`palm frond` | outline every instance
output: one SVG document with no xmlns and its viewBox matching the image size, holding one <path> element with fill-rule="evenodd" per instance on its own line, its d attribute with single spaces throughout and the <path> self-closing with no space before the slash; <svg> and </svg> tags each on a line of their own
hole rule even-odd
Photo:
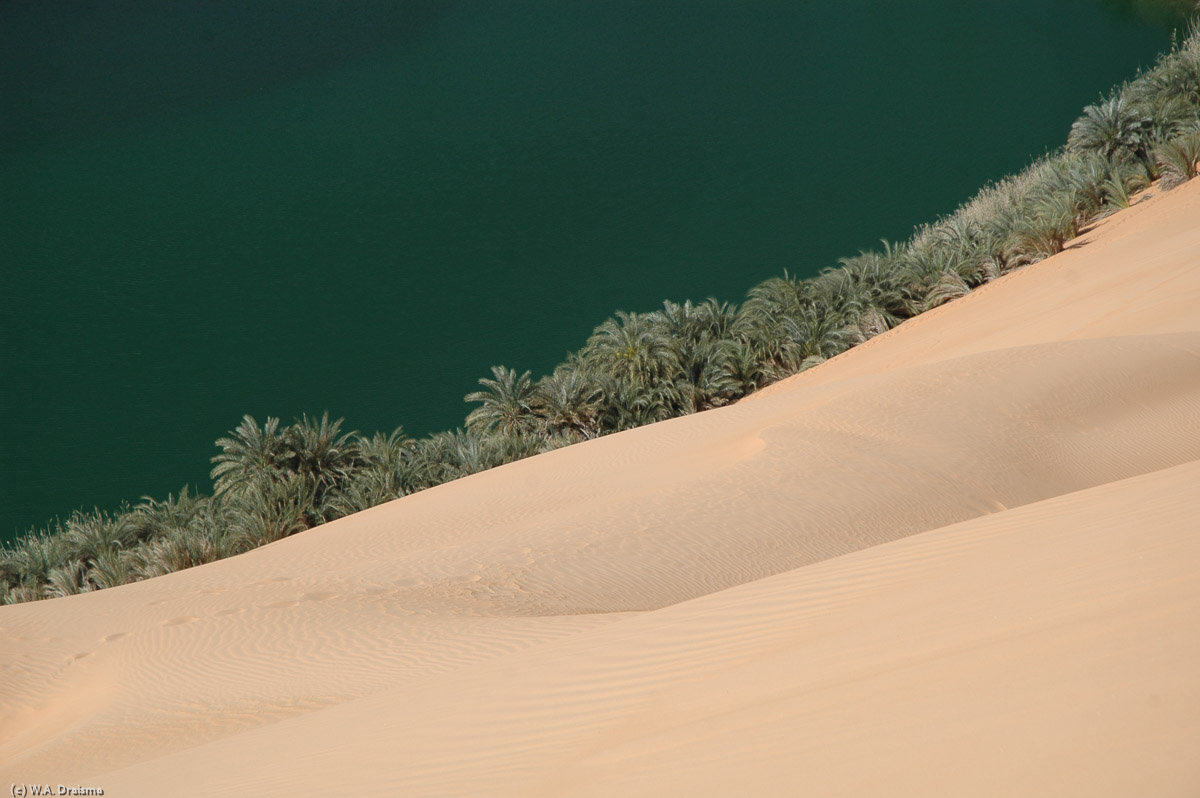
<svg viewBox="0 0 1200 798">
<path fill-rule="evenodd" d="M 1189 132 L 1181 133 L 1175 138 L 1160 145 L 1155 151 L 1155 158 L 1161 170 L 1164 189 L 1171 189 L 1197 176 L 1200 159 L 1200 127 Z"/>
</svg>

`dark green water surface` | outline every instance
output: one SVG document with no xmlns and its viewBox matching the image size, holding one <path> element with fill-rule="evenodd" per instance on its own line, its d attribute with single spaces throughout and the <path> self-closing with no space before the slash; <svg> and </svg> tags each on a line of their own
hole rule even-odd
<svg viewBox="0 0 1200 798">
<path fill-rule="evenodd" d="M 468 409 L 461 398 L 494 363 L 544 373 L 615 309 L 651 310 L 665 298 L 740 300 L 751 285 L 786 268 L 805 275 L 950 210 L 976 190 L 1061 142 L 1080 108 L 1154 58 L 1170 41 L 1164 25 L 1090 0 L 753 2 L 580 0 L 468 2 L 310 0 L 165 3 L 0 0 L 0 538 L 81 506 L 107 507 L 206 481 L 213 442 L 244 414 L 292 416 L 329 410 L 365 432 L 402 425 L 416 435 L 456 426 Z"/>
</svg>

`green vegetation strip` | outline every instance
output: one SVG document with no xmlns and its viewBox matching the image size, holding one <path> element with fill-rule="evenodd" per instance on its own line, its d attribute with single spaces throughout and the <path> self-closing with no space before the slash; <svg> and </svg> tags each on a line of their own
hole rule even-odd
<svg viewBox="0 0 1200 798">
<path fill-rule="evenodd" d="M 465 401 L 476 404 L 462 428 L 416 441 L 398 429 L 389 436 L 342 433 L 340 420 L 302 418 L 287 428 L 271 417 L 261 426 L 250 416 L 217 444 L 211 497 L 184 490 L 161 501 L 148 498 L 115 513 L 77 512 L 0 548 L 0 602 L 7 604 L 85 592 L 146 579 L 237 554 L 386 501 L 549 450 L 658 421 L 727 405 L 765 386 L 820 363 L 927 310 L 957 298 L 1002 275 L 1055 254 L 1088 223 L 1129 205 L 1133 194 L 1161 178 L 1164 190 L 1196 177 L 1200 156 L 1200 26 L 1192 25 L 1188 36 L 1149 69 L 1082 112 L 1062 149 L 1039 160 L 1019 174 L 990 185 L 948 217 L 918 228 L 909 240 L 857 255 L 807 281 L 784 275 L 753 287 L 740 307 L 710 299 L 700 304 L 666 302 L 658 312 L 617 314 L 597 327 L 583 347 L 541 380 L 499 365 Z"/>
</svg>

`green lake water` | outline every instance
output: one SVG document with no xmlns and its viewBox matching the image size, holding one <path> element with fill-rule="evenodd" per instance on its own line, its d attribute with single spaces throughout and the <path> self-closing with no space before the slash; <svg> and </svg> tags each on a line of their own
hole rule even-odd
<svg viewBox="0 0 1200 798">
<path fill-rule="evenodd" d="M 741 300 L 751 285 L 784 269 L 807 275 L 954 208 L 977 189 L 1062 142 L 1079 109 L 1169 46 L 1162 19 L 1092 0 L 754 2 L 583 0 L 466 2 L 299 0 L 173 3 L 0 0 L 0 539 L 78 507 L 104 507 L 207 482 L 214 441 L 247 414 L 291 417 L 328 410 L 363 432 L 404 427 L 417 435 L 458 425 L 468 408 L 461 399 L 495 363 L 545 373 L 615 309 L 652 310 L 665 298 Z"/>
</svg>

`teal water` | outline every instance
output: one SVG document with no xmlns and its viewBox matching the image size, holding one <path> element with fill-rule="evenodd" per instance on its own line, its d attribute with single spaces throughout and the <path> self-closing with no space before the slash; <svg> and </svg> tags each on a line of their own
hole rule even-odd
<svg viewBox="0 0 1200 798">
<path fill-rule="evenodd" d="M 0 538 L 81 506 L 104 508 L 206 481 L 213 441 L 247 414 L 291 417 L 327 409 L 363 432 L 403 425 L 414 435 L 454 427 L 468 409 L 461 398 L 494 363 L 545 373 L 615 309 L 651 310 L 667 298 L 740 300 L 751 285 L 784 269 L 806 275 L 951 210 L 987 181 L 1013 171 L 1061 141 L 1081 107 L 1152 59 L 1170 43 L 1166 26 L 1129 3 L 1059 0 L 804 3 L 622 0 L 344 3 L 337 0 L 163 3 L 0 0 L 0 414 Z"/>
</svg>

